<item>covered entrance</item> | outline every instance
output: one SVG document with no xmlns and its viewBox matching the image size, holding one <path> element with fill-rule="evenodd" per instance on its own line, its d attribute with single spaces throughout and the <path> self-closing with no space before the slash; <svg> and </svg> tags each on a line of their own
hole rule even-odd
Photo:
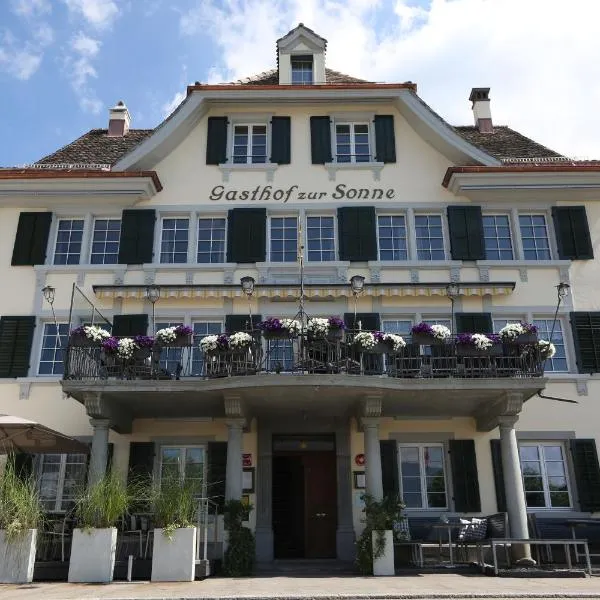
<svg viewBox="0 0 600 600">
<path fill-rule="evenodd" d="M 318 435 L 273 435 L 272 515 L 274 544 L 274 558 L 279 559 L 306 558 L 311 559 L 336 558 L 337 504 L 337 484 L 335 434 L 322 434 Z"/>
</svg>

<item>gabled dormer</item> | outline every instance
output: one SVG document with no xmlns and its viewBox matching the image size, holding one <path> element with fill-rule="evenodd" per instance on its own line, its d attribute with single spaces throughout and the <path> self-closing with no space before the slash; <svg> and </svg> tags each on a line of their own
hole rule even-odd
<svg viewBox="0 0 600 600">
<path fill-rule="evenodd" d="M 322 84 L 326 83 L 325 62 L 325 55 L 327 40 L 319 36 L 301 23 L 277 41 L 279 85 L 303 85 Z"/>
</svg>

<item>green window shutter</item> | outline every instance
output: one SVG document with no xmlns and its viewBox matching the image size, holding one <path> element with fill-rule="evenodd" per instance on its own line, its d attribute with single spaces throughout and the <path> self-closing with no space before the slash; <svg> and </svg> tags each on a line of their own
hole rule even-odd
<svg viewBox="0 0 600 600">
<path fill-rule="evenodd" d="M 399 495 L 399 474 L 398 469 L 397 442 L 394 440 L 380 440 L 381 465 L 382 471 L 382 476 L 383 492 L 384 496 L 395 496 Z"/>
<path fill-rule="evenodd" d="M 339 260 L 360 261 L 377 260 L 376 216 L 374 207 L 339 207 L 337 213 L 338 220 Z"/>
<path fill-rule="evenodd" d="M 595 439 L 575 439 L 571 441 L 571 448 L 580 505 L 581 511 L 600 511 L 600 470 L 597 453 Z"/>
<path fill-rule="evenodd" d="M 19 218 L 13 250 L 11 265 L 16 266 L 31 266 L 45 263 L 49 234 L 52 218 L 52 213 L 48 212 L 21 212 Z"/>
<path fill-rule="evenodd" d="M 449 440 L 449 446 L 454 493 L 454 507 L 457 512 L 479 512 L 481 508 L 475 448 L 474 440 L 470 439 L 464 440 Z"/>
<path fill-rule="evenodd" d="M 156 217 L 154 209 L 144 209 L 142 210 L 123 210 L 122 215 L 120 240 L 118 264 L 141 264 L 153 262 L 154 231 Z"/>
<path fill-rule="evenodd" d="M 206 165 L 219 165 L 227 162 L 227 137 L 228 117 L 208 117 L 207 134 Z"/>
<path fill-rule="evenodd" d="M 358 323 L 361 323 L 362 330 L 369 331 L 379 331 L 381 327 L 380 313 L 357 313 L 356 316 L 357 330 L 358 328 Z M 354 313 L 344 313 L 344 321 L 347 328 L 352 330 L 354 327 Z"/>
<path fill-rule="evenodd" d="M 31 316 L 4 316 L 0 318 L 0 378 L 27 377 L 30 364 L 31 349 L 35 324 L 35 317 Z"/>
<path fill-rule="evenodd" d="M 238 208 L 229 210 L 228 217 L 228 224 L 227 257 L 228 262 L 243 263 L 253 263 L 266 261 L 266 208 Z"/>
<path fill-rule="evenodd" d="M 559 259 L 594 259 L 593 249 L 585 206 L 554 206 L 552 212 L 558 249 Z"/>
<path fill-rule="evenodd" d="M 211 499 L 218 505 L 219 511 L 222 511 L 225 499 L 226 470 L 227 458 L 227 442 L 208 442 L 207 447 L 207 460 L 208 464 L 207 473 L 207 496 Z"/>
<path fill-rule="evenodd" d="M 113 319 L 112 335 L 119 337 L 129 337 L 139 335 L 146 335 L 148 328 L 148 314 L 126 314 L 124 315 L 115 315 Z"/>
<path fill-rule="evenodd" d="M 501 450 L 501 443 L 499 439 L 490 439 L 492 463 L 498 512 L 506 512 L 507 508 L 505 491 Z"/>
<path fill-rule="evenodd" d="M 240 331 L 248 331 L 250 324 L 250 315 L 225 315 L 225 331 L 228 333 L 232 333 Z M 251 329 L 257 329 L 259 323 L 261 322 L 262 318 L 260 314 L 254 315 L 253 313 L 252 318 L 252 325 Z"/>
<path fill-rule="evenodd" d="M 485 259 L 485 250 L 481 207 L 468 205 L 462 206 L 448 206 L 447 211 L 450 239 L 452 260 L 467 260 L 471 261 Z"/>
<path fill-rule="evenodd" d="M 492 313 L 455 313 L 456 331 L 457 334 L 464 333 L 492 333 L 493 331 Z"/>
<path fill-rule="evenodd" d="M 270 162 L 280 164 L 290 164 L 291 156 L 291 117 L 281 116 L 271 118 L 271 155 Z"/>
<path fill-rule="evenodd" d="M 332 161 L 331 138 L 331 121 L 329 116 L 312 116 L 310 119 L 311 141 L 311 152 L 312 164 L 324 164 Z"/>
<path fill-rule="evenodd" d="M 154 469 L 155 447 L 154 442 L 131 442 L 129 452 L 128 478 L 134 478 L 145 479 L 151 482 Z"/>
<path fill-rule="evenodd" d="M 600 372 L 600 312 L 570 312 L 570 318 L 574 341 L 577 365 L 579 373 L 595 373 Z"/>
<path fill-rule="evenodd" d="M 396 163 L 395 133 L 394 128 L 394 119 L 393 115 L 376 115 L 374 119 L 375 131 L 375 143 L 376 151 L 375 160 L 384 163 Z"/>
</svg>

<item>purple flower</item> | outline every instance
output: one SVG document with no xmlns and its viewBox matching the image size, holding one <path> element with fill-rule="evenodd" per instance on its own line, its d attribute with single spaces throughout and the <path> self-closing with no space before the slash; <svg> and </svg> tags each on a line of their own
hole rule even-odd
<svg viewBox="0 0 600 600">
<path fill-rule="evenodd" d="M 118 340 L 116 337 L 112 336 L 103 341 L 101 345 L 104 350 L 109 353 L 116 353 L 116 352 L 118 348 Z"/>
<path fill-rule="evenodd" d="M 385 333 L 381 331 L 374 331 L 373 334 L 376 342 L 379 343 L 383 342 L 383 340 Z"/>
<path fill-rule="evenodd" d="M 344 329 L 345 325 L 344 320 L 337 316 L 330 316 L 328 319 L 329 324 L 330 328 L 337 329 Z"/>
<path fill-rule="evenodd" d="M 229 337 L 225 334 L 221 334 L 218 336 L 217 343 L 219 349 L 226 350 L 229 348 Z"/>
<path fill-rule="evenodd" d="M 533 334 L 537 333 L 537 327 L 536 325 L 521 321 L 521 325 L 524 329 L 526 333 L 530 333 Z"/>
<path fill-rule="evenodd" d="M 411 332 L 414 334 L 420 334 L 433 335 L 433 331 L 432 326 L 424 322 L 420 322 L 420 323 L 412 327 Z"/>
<path fill-rule="evenodd" d="M 84 326 L 80 326 L 71 330 L 70 335 L 75 336 L 79 336 L 83 337 L 87 335 L 86 334 Z"/>
<path fill-rule="evenodd" d="M 135 343 L 141 348 L 152 348 L 154 344 L 154 338 L 149 336 L 142 335 L 138 335 L 133 338 Z"/>
<path fill-rule="evenodd" d="M 259 323 L 258 326 L 261 330 L 274 332 L 275 331 L 281 331 L 283 328 L 281 321 L 278 318 L 270 317 L 265 320 Z"/>
<path fill-rule="evenodd" d="M 498 344 L 502 343 L 502 339 L 501 339 L 500 335 L 496 334 L 486 334 L 489 339 L 494 343 L 492 344 Z"/>
<path fill-rule="evenodd" d="M 193 332 L 192 328 L 186 325 L 179 325 L 175 328 L 175 332 L 177 336 L 185 337 L 189 336 L 193 334 Z"/>
<path fill-rule="evenodd" d="M 462 333 L 456 336 L 456 343 L 462 345 L 471 345 L 473 342 L 472 338 L 472 334 L 468 333 Z"/>
</svg>

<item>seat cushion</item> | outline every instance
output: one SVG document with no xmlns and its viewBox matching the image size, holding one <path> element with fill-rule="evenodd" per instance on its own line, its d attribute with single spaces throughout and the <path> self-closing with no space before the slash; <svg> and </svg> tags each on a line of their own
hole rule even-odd
<svg viewBox="0 0 600 600">
<path fill-rule="evenodd" d="M 403 518 L 398 521 L 394 522 L 393 528 L 394 536 L 395 541 L 411 541 L 411 536 L 409 523 L 407 518 Z"/>
<path fill-rule="evenodd" d="M 459 531 L 458 536 L 459 541 L 467 542 L 470 541 L 476 541 L 484 539 L 487 531 L 487 520 L 484 518 L 473 518 L 471 519 L 460 519 L 462 526 Z"/>
</svg>

